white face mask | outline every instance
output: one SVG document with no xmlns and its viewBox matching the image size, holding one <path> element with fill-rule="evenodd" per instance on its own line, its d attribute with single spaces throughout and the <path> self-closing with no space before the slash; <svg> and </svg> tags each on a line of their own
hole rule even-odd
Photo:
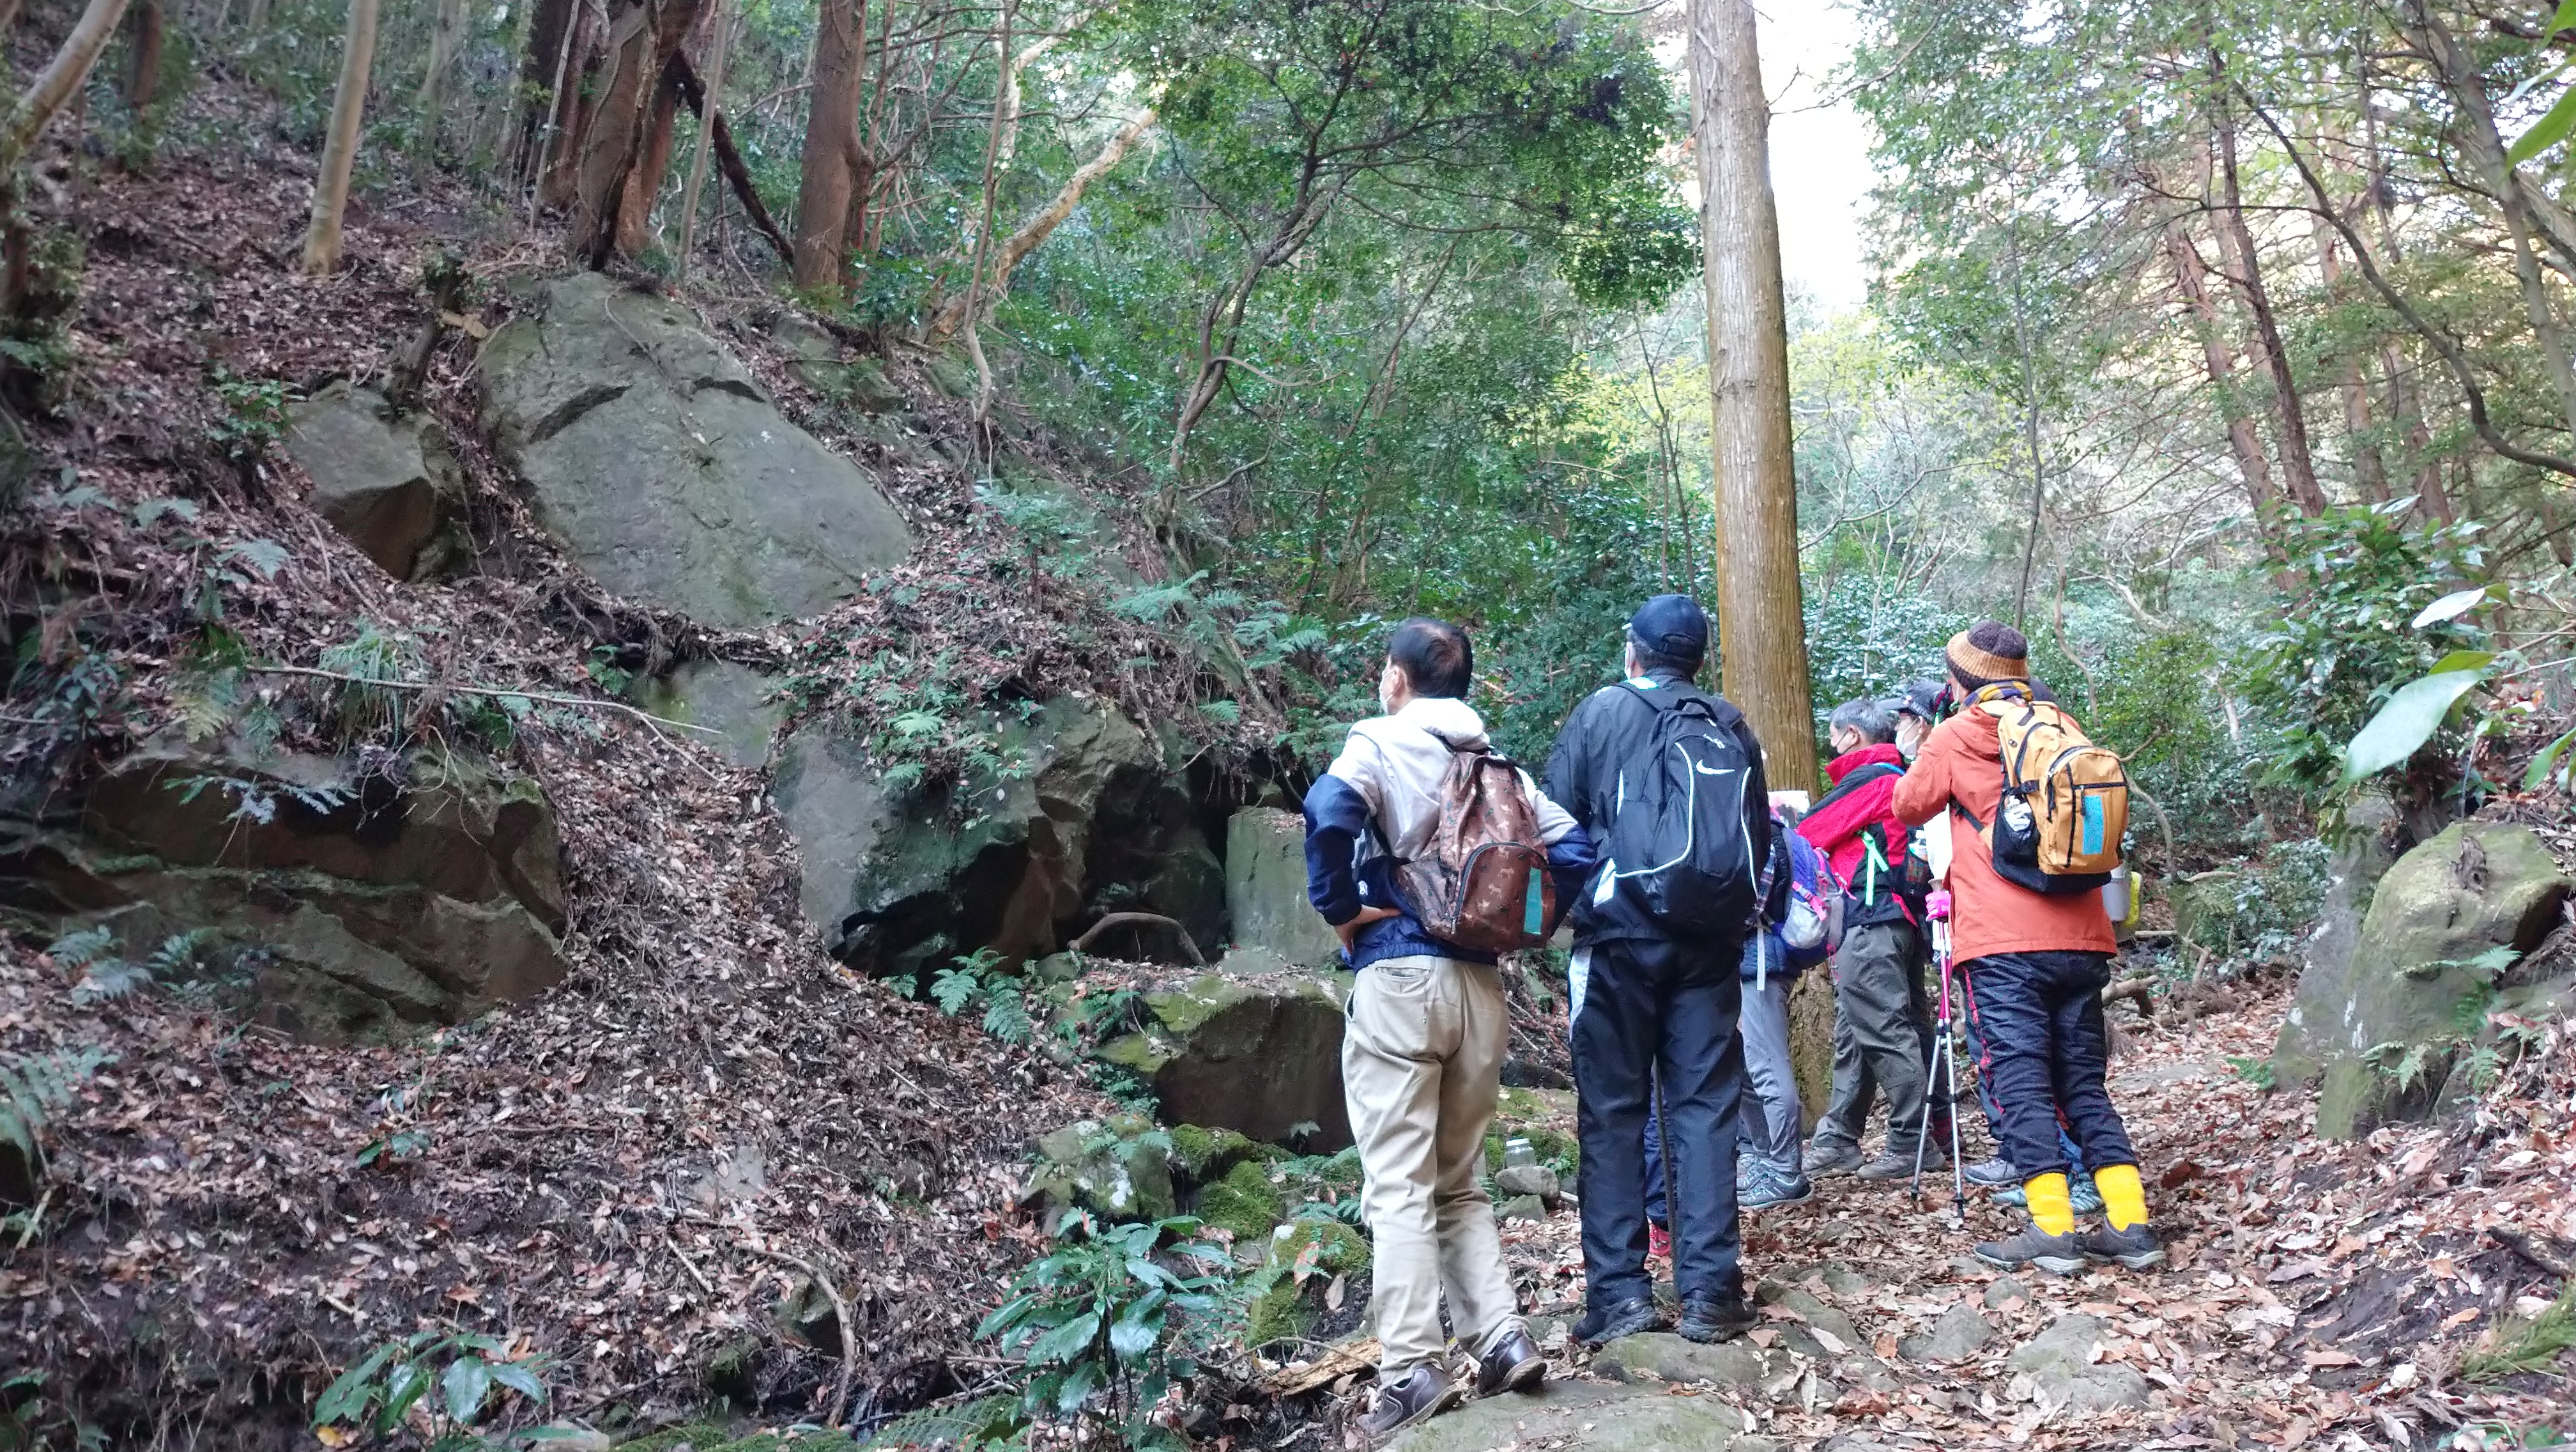
<svg viewBox="0 0 2576 1452">
<path fill-rule="evenodd" d="M 1398 709 L 1396 695 L 1402 680 L 1396 666 L 1390 664 L 1382 671 L 1377 693 L 1377 698 L 1383 713 L 1394 715 Z"/>
</svg>

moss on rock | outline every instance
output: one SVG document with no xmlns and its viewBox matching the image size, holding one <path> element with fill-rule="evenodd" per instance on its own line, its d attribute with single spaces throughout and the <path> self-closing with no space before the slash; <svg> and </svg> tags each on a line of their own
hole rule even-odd
<svg viewBox="0 0 2576 1452">
<path fill-rule="evenodd" d="M 1258 1159 L 1240 1161 L 1216 1181 L 1200 1189 L 1194 1211 L 1207 1226 L 1229 1232 L 1236 1246 L 1256 1245 L 1269 1236 L 1285 1212 L 1282 1197 L 1270 1181 L 1267 1167 Z"/>
<path fill-rule="evenodd" d="M 1221 1178 L 1244 1160 L 1260 1158 L 1261 1148 L 1243 1134 L 1230 1129 L 1211 1129 L 1184 1123 L 1169 1130 L 1173 1145 L 1171 1160 L 1173 1166 L 1189 1183 L 1204 1185 Z"/>
</svg>

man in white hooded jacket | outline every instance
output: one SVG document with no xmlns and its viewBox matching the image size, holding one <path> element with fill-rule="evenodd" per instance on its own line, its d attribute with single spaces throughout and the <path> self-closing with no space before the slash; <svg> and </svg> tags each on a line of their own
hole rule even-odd
<svg viewBox="0 0 2576 1452">
<path fill-rule="evenodd" d="M 1392 635 L 1378 695 L 1388 714 L 1355 724 L 1339 757 L 1304 799 L 1310 901 L 1340 935 L 1357 980 L 1347 1017 L 1342 1059 L 1346 1101 L 1364 1172 L 1363 1204 L 1374 1239 L 1373 1313 L 1382 1350 L 1377 1398 L 1359 1422 L 1376 1439 L 1454 1406 L 1466 1389 L 1449 1377 L 1439 1313 L 1443 1291 L 1459 1342 L 1477 1359 L 1478 1394 L 1535 1389 L 1546 1367 L 1519 1314 L 1481 1176 L 1483 1141 L 1496 1106 L 1508 1037 L 1507 1008 L 1494 957 L 1434 938 L 1407 908 L 1395 886 L 1394 864 L 1425 850 L 1440 820 L 1440 787 L 1455 752 L 1488 749 L 1484 724 L 1463 699 L 1472 678 L 1472 649 L 1464 631 L 1442 622 L 1416 617 Z M 1562 903 L 1570 903 L 1592 867 L 1593 851 L 1585 833 L 1521 772 Z"/>
</svg>

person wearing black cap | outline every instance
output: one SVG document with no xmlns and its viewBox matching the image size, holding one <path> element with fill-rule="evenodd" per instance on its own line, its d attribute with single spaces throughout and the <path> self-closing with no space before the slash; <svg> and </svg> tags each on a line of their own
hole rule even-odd
<svg viewBox="0 0 2576 1452">
<path fill-rule="evenodd" d="M 1924 679 L 1908 683 L 1887 704 L 1895 719 L 1894 742 L 1906 764 L 1915 760 L 1924 742 L 1946 712 L 1946 686 L 1942 682 Z"/>
<path fill-rule="evenodd" d="M 1701 1341 L 1726 1340 L 1753 1325 L 1741 1285 L 1736 1165 L 1744 1059 L 1736 1024 L 1741 1002 L 1740 957 L 1756 904 L 1756 872 L 1770 858 L 1772 829 L 1760 744 L 1736 707 L 1692 687 L 1709 642 L 1707 617 L 1688 596 L 1664 595 L 1646 601 L 1627 625 L 1621 682 L 1594 693 L 1570 715 L 1547 765 L 1545 790 L 1589 835 L 1602 859 L 1574 909 L 1571 1034 L 1578 1091 L 1579 1180 L 1588 1308 L 1573 1334 L 1592 1346 L 1660 1325 L 1645 1264 L 1649 1238 L 1643 1191 L 1644 1139 L 1650 1109 L 1660 1097 L 1682 1336 Z"/>
</svg>

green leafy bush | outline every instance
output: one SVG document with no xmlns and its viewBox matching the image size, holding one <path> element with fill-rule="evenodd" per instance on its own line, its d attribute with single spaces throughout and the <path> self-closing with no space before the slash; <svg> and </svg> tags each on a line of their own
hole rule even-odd
<svg viewBox="0 0 2576 1452">
<path fill-rule="evenodd" d="M 469 1452 L 506 1445 L 475 1430 L 475 1423 L 501 1408 L 512 1393 L 537 1406 L 549 1398 L 542 1378 L 550 1363 L 544 1356 L 512 1356 L 508 1343 L 494 1336 L 422 1332 L 385 1342 L 334 1381 L 317 1402 L 313 1426 L 384 1438 L 402 1426 L 417 1406 L 425 1412 L 431 1452 Z M 543 1433 L 520 1433 L 520 1438 L 547 1439 Z"/>
<path fill-rule="evenodd" d="M 1197 1375 L 1200 1357 L 1220 1338 L 1230 1318 L 1223 1247 L 1189 1241 L 1159 1250 L 1166 1237 L 1179 1240 L 1197 1231 L 1198 1222 L 1187 1218 L 1106 1226 L 1077 1209 L 1059 1223 L 1057 1247 L 1014 1280 L 1010 1299 L 984 1319 L 976 1334 L 994 1341 L 1021 1369 L 1025 1410 L 1034 1418 L 1074 1421 L 1117 1430 L 1136 1448 L 1183 1446 L 1173 1434 L 1145 1418 L 1171 1384 Z"/>
</svg>

